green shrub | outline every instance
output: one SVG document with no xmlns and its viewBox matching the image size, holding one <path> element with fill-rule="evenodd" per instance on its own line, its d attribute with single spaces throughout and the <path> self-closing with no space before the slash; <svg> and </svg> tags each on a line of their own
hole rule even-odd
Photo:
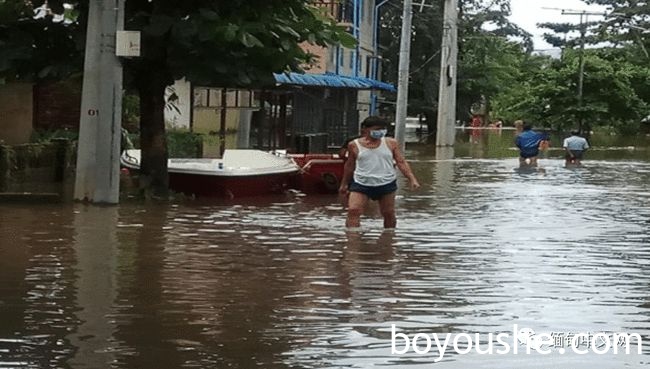
<svg viewBox="0 0 650 369">
<path fill-rule="evenodd" d="M 203 151 L 203 135 L 187 131 L 177 130 L 167 131 L 167 138 L 168 154 L 170 158 L 198 158 L 202 157 Z M 130 134 L 128 135 L 135 148 L 140 148 L 140 139 L 139 134 Z"/>
<path fill-rule="evenodd" d="M 167 131 L 167 138 L 169 157 L 192 158 L 198 158 L 202 157 L 203 149 L 203 138 L 201 134 L 194 133 L 186 131 Z"/>
<path fill-rule="evenodd" d="M 74 130 L 60 129 L 55 130 L 34 130 L 30 138 L 30 143 L 34 143 L 45 144 L 50 142 L 54 139 L 66 139 L 72 141 L 78 140 L 78 131 Z"/>
</svg>

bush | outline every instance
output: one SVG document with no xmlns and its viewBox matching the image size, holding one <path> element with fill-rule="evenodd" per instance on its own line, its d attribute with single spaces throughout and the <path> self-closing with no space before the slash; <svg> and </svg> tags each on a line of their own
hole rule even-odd
<svg viewBox="0 0 650 369">
<path fill-rule="evenodd" d="M 167 138 L 169 157 L 192 158 L 198 158 L 202 157 L 203 151 L 203 138 L 201 134 L 194 133 L 186 131 L 167 131 Z"/>
<path fill-rule="evenodd" d="M 74 130 L 60 129 L 55 130 L 34 130 L 30 138 L 30 143 L 45 144 L 49 143 L 55 139 L 66 139 L 72 141 L 78 141 L 78 131 Z"/>
<path fill-rule="evenodd" d="M 615 125 L 615 129 L 617 133 L 624 135 L 635 135 L 639 133 L 640 129 L 640 123 L 638 122 L 627 122 L 629 123 L 624 123 Z"/>
<path fill-rule="evenodd" d="M 168 152 L 169 158 L 200 158 L 203 154 L 203 135 L 186 131 L 176 130 L 172 130 L 166 132 L 167 138 Z M 140 148 L 140 139 L 139 134 L 128 134 L 129 137 L 135 148 Z"/>
</svg>

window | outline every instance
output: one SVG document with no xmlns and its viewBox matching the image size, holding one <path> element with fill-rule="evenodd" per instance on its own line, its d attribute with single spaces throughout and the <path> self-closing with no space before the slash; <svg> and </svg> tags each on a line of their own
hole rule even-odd
<svg viewBox="0 0 650 369">
<path fill-rule="evenodd" d="M 254 108 L 259 106 L 258 92 L 249 90 L 239 90 L 229 89 L 226 93 L 226 107 L 231 108 Z M 200 107 L 213 108 L 222 106 L 222 95 L 223 89 L 217 88 L 195 87 L 194 90 L 194 107 Z"/>
<path fill-rule="evenodd" d="M 372 69 L 373 59 L 370 55 L 366 55 L 366 71 L 365 76 L 368 78 L 374 78 L 374 75 L 372 75 Z"/>
<path fill-rule="evenodd" d="M 356 65 L 357 63 L 357 71 L 359 75 L 363 75 L 363 57 L 359 54 L 357 58 Z"/>
<path fill-rule="evenodd" d="M 363 23 L 364 11 L 364 5 L 365 5 L 363 0 L 358 0 L 358 6 L 357 4 L 359 11 L 358 9 L 359 15 L 359 24 L 358 26 Z"/>
<path fill-rule="evenodd" d="M 208 95 L 208 90 L 204 88 L 195 88 L 194 91 L 194 106 L 197 107 L 207 107 L 209 106 Z"/>
</svg>

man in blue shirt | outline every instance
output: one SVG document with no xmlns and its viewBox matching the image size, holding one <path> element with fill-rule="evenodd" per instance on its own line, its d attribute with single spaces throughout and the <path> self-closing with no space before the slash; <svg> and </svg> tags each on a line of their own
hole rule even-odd
<svg viewBox="0 0 650 369">
<path fill-rule="evenodd" d="M 579 135 L 579 130 L 571 130 L 571 136 L 565 139 L 563 145 L 566 152 L 565 165 L 573 164 L 580 165 L 583 154 L 589 147 L 587 140 Z"/>
<path fill-rule="evenodd" d="M 532 130 L 531 124 L 524 123 L 523 130 L 516 138 L 515 142 L 520 151 L 520 165 L 525 165 L 528 159 L 530 165 L 537 165 L 537 157 L 539 154 L 539 148 L 540 142 L 544 139 L 543 135 Z"/>
</svg>

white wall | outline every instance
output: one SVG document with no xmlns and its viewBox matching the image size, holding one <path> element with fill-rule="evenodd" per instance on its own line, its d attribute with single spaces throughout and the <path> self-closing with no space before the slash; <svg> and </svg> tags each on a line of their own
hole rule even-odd
<svg viewBox="0 0 650 369">
<path fill-rule="evenodd" d="M 169 103 L 164 112 L 166 126 L 170 128 L 179 129 L 190 129 L 191 103 L 191 84 L 183 79 L 175 81 L 174 85 L 170 86 L 166 89 L 165 96 L 166 101 L 168 101 L 173 92 L 178 96 L 178 100 L 173 103 Z M 172 104 L 178 109 L 178 111 L 170 106 Z"/>
</svg>

